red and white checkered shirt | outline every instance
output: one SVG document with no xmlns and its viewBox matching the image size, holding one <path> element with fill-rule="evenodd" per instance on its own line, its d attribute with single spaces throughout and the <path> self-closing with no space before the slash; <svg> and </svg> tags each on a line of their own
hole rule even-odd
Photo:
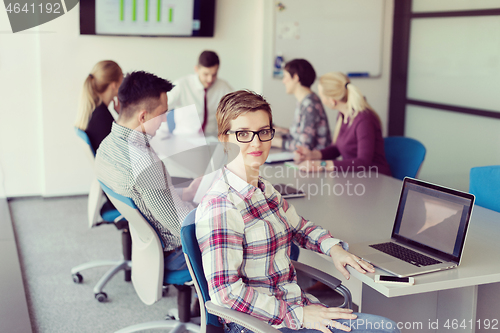
<svg viewBox="0 0 500 333">
<path fill-rule="evenodd" d="M 202 255 L 202 261 L 208 284 L 211 299 L 214 303 L 249 314 L 278 328 L 285 327 L 299 329 L 303 322 L 303 306 L 311 304 L 321 304 L 314 296 L 304 293 L 298 285 L 295 271 L 290 259 L 291 241 L 304 248 L 328 255 L 333 245 L 348 245 L 332 237 L 330 232 L 299 216 L 294 209 L 267 180 L 259 178 L 258 187 L 252 186 L 224 167 L 219 178 L 202 200 L 196 212 L 196 232 Z"/>
</svg>

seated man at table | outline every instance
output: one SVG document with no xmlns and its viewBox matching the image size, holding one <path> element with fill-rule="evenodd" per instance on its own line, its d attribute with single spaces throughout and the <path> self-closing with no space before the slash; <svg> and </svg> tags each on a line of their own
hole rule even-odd
<svg viewBox="0 0 500 333">
<path fill-rule="evenodd" d="M 193 207 L 187 201 L 192 201 L 200 181 L 193 181 L 190 186 L 184 189 L 180 194 L 173 188 L 171 178 L 164 165 L 150 145 L 150 140 L 155 134 L 161 123 L 166 120 L 165 115 L 168 109 L 168 98 L 166 93 L 172 89 L 172 83 L 147 72 L 139 71 L 130 73 L 124 78 L 118 93 L 118 97 L 121 107 L 118 120 L 112 124 L 111 133 L 103 140 L 96 154 L 96 171 L 98 179 L 118 194 L 131 198 L 144 216 L 155 228 L 164 244 L 166 270 L 178 270 L 187 268 L 182 253 L 180 237 L 180 226 L 185 217 Z"/>
<path fill-rule="evenodd" d="M 168 93 L 169 105 L 169 110 L 177 109 L 191 106 L 195 106 L 181 112 L 174 112 L 175 127 L 174 134 L 192 134 L 197 133 L 201 130 L 205 133 L 215 134 L 217 130 L 215 115 L 218 104 L 221 98 L 226 94 L 233 91 L 232 87 L 223 79 L 218 78 L 218 72 L 220 64 L 218 55 L 212 51 L 204 51 L 199 55 L 198 64 L 194 67 L 195 73 L 181 78 L 174 82 L 174 88 Z M 162 127 L 161 131 L 166 130 L 166 124 Z"/>
</svg>

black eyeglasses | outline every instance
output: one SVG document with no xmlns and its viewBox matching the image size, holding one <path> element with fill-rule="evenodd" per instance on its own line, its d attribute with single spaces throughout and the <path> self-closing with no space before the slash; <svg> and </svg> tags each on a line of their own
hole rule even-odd
<svg viewBox="0 0 500 333">
<path fill-rule="evenodd" d="M 261 142 L 265 142 L 269 141 L 273 139 L 275 133 L 275 129 L 262 129 L 264 130 L 256 131 L 229 131 L 226 133 L 231 134 L 235 134 L 236 136 L 237 141 L 241 143 L 247 143 L 252 142 L 256 134 Z"/>
</svg>

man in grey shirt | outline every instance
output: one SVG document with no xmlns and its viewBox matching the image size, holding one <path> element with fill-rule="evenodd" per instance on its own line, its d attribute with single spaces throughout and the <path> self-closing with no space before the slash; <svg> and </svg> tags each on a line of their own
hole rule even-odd
<svg viewBox="0 0 500 333">
<path fill-rule="evenodd" d="M 124 79 L 119 90 L 118 97 L 121 107 L 118 120 L 113 123 L 111 132 L 102 142 L 96 154 L 96 171 L 98 179 L 118 194 L 131 198 L 141 212 L 157 231 L 164 246 L 165 256 L 165 270 L 185 269 L 185 263 L 181 248 L 180 231 L 182 221 L 193 207 L 187 201 L 192 201 L 200 181 L 193 181 L 190 186 L 179 193 L 173 187 L 171 178 L 162 162 L 149 144 L 162 122 L 166 121 L 166 113 L 168 109 L 168 98 L 166 93 L 172 89 L 172 83 L 147 72 L 137 71 L 128 74 Z"/>
</svg>

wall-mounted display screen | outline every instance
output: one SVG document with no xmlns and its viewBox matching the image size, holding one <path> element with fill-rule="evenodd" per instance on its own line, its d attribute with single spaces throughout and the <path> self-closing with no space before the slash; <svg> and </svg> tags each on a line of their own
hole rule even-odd
<svg viewBox="0 0 500 333">
<path fill-rule="evenodd" d="M 80 34 L 103 35 L 146 36 L 206 37 L 212 37 L 214 32 L 215 0 L 89 0 L 80 2 Z"/>
</svg>

